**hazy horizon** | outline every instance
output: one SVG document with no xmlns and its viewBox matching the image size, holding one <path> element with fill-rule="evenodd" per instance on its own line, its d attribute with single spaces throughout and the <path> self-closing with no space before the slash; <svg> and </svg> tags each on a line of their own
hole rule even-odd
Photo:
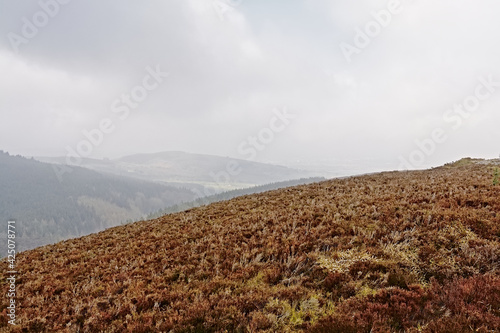
<svg viewBox="0 0 500 333">
<path fill-rule="evenodd" d="M 176 151 L 221 156 L 289 166 L 330 167 L 352 161 L 372 169 L 422 168 L 440 165 L 465 157 L 497 158 L 500 152 L 498 132 L 500 96 L 500 47 L 496 43 L 500 24 L 495 15 L 500 4 L 491 0 L 472 3 L 464 1 L 348 1 L 300 0 L 267 2 L 260 0 L 177 0 L 140 3 L 129 1 L 97 1 L 42 0 L 20 2 L 0 1 L 0 70 L 3 74 L 0 93 L 0 109 L 5 120 L 0 123 L 0 150 L 25 156 L 78 156 L 98 159 L 167 151 Z"/>
</svg>

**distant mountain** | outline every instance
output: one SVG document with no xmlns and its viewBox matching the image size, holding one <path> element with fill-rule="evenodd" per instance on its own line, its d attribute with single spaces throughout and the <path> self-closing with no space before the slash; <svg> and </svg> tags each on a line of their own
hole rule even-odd
<svg viewBox="0 0 500 333">
<path fill-rule="evenodd" d="M 163 152 L 150 154 L 139 154 L 111 160 L 84 159 L 81 166 L 92 170 L 116 175 L 133 177 L 143 180 L 168 183 L 175 186 L 189 187 L 197 191 L 200 197 L 231 190 L 256 186 L 270 183 L 317 176 L 317 173 L 274 165 L 260 163 L 224 157 L 178 152 Z M 40 161 L 52 163 L 65 164 L 67 160 L 63 157 L 36 157 Z"/>
<path fill-rule="evenodd" d="M 166 207 L 194 200 L 195 194 L 189 190 L 128 178 L 102 174 L 82 168 L 72 167 L 72 172 L 65 175 L 62 181 L 58 179 L 52 165 L 18 156 L 11 156 L 7 153 L 0 152 L 0 217 L 2 225 L 9 219 L 17 219 L 18 250 L 25 250 L 64 239 L 89 234 L 130 221 L 140 219 L 153 212 Z M 6 249 L 4 234 L 7 228 L 1 228 L 0 233 L 0 249 Z"/>
</svg>

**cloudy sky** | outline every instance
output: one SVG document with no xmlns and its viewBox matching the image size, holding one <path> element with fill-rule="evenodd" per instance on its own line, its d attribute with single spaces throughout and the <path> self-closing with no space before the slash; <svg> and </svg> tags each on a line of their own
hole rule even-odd
<svg viewBox="0 0 500 333">
<path fill-rule="evenodd" d="M 144 1 L 56 0 L 20 1 L 0 0 L 0 149 L 14 154 L 59 156 L 74 153 L 96 158 L 121 156 L 135 153 L 179 150 L 286 164 L 299 161 L 314 164 L 353 161 L 396 168 L 402 165 L 417 167 L 439 164 L 466 156 L 496 158 L 500 152 L 500 19 L 500 2 L 493 0 L 466 1 L 462 0 L 390 0 L 152 0 Z"/>
</svg>

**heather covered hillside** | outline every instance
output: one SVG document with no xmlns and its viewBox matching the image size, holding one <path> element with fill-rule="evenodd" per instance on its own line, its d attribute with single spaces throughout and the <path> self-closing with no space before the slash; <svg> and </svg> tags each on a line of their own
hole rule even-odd
<svg viewBox="0 0 500 333">
<path fill-rule="evenodd" d="M 500 189 L 493 162 L 465 160 L 427 171 L 391 172 L 328 181 L 246 196 L 147 221 L 109 229 L 103 232 L 22 253 L 17 257 L 18 283 L 18 326 L 13 330 L 6 322 L 7 298 L 1 298 L 1 328 L 18 332 L 357 332 L 499 332 L 500 327 Z M 3 294 L 7 291 L 6 276 L 0 276 Z M 8 271 L 3 261 L 0 273 Z"/>
</svg>

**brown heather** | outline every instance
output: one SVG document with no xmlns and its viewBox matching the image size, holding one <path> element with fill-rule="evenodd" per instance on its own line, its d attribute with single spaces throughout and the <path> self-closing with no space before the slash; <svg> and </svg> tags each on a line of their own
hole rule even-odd
<svg viewBox="0 0 500 333">
<path fill-rule="evenodd" d="M 392 172 L 329 181 L 243 197 L 148 221 L 110 229 L 100 233 L 25 252 L 18 256 L 18 327 L 13 329 L 6 323 L 7 298 L 1 297 L 0 330 L 18 332 L 372 332 L 500 332 L 500 187 L 492 184 L 493 167 L 471 161 L 467 161 L 426 171 Z M 6 277 L 2 274 L 2 294 L 7 293 Z M 1 272 L 7 272 L 5 260 L 0 267 Z"/>
</svg>

